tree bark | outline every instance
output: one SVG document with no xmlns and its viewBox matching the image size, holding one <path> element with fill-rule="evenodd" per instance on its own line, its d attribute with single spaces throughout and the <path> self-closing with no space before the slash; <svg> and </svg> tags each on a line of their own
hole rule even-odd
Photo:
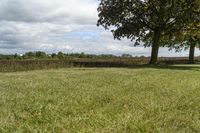
<svg viewBox="0 0 200 133">
<path fill-rule="evenodd" d="M 158 63 L 158 54 L 160 45 L 160 41 L 161 33 L 160 31 L 155 31 L 154 34 L 152 46 L 151 57 L 149 64 L 153 64 L 153 65 Z"/>
<path fill-rule="evenodd" d="M 195 43 L 192 43 L 190 46 L 189 59 L 189 64 L 194 64 L 195 62 L 195 57 L 194 59 L 195 51 Z"/>
</svg>

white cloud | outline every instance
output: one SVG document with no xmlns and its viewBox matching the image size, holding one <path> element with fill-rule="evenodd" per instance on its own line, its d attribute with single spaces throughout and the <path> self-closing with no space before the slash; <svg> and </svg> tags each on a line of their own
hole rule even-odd
<svg viewBox="0 0 200 133">
<path fill-rule="evenodd" d="M 92 0 L 28 0 L 30 1 L 24 0 L 0 0 L 0 20 L 14 21 L 33 22 L 51 22 L 55 23 L 72 24 L 88 24 L 88 23 L 92 24 L 96 23 L 97 14 L 96 9 L 96 3 L 92 2 L 90 1 Z"/>
<path fill-rule="evenodd" d="M 82 52 L 100 54 L 123 54 L 125 53 L 135 55 L 150 55 L 150 48 L 136 47 L 130 47 L 134 43 L 124 39 L 125 40 L 119 41 L 113 39 L 112 33 L 96 26 L 97 18 L 97 12 L 98 0 L 0 0 L 0 53 L 23 53 L 28 51 L 32 51 L 41 50 L 47 52 L 56 52 L 60 51 L 67 52 Z M 165 56 L 178 55 L 161 48 L 160 56 Z M 181 55 L 187 55 L 188 52 L 184 53 L 184 51 Z M 169 55 L 168 53 L 173 53 L 173 54 Z"/>
</svg>

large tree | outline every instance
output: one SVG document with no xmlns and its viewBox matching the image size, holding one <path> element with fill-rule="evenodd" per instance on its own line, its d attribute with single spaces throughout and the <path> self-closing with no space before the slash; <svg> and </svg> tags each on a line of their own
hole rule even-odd
<svg viewBox="0 0 200 133">
<path fill-rule="evenodd" d="M 173 33 L 180 31 L 182 27 L 184 27 L 188 22 L 193 14 L 193 10 L 198 9 L 197 2 L 199 0 L 99 0 L 101 1 L 98 8 L 99 15 L 99 19 L 97 25 L 102 25 L 105 29 L 109 29 L 113 32 L 114 38 L 120 39 L 125 37 L 132 40 L 136 40 L 137 43 L 141 41 L 145 43 L 144 47 L 145 46 L 152 46 L 152 50 L 150 64 L 156 64 L 158 55 L 159 48 L 161 45 L 161 38 L 168 35 L 169 37 Z"/>
</svg>

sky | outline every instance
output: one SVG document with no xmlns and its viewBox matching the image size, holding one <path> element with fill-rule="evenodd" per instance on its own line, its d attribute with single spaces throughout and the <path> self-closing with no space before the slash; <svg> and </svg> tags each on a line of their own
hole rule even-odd
<svg viewBox="0 0 200 133">
<path fill-rule="evenodd" d="M 5 54 L 11 54 L 15 53 L 22 54 L 28 51 L 44 51 L 48 53 L 55 53 L 61 51 L 65 53 L 69 53 L 82 52 L 92 54 L 112 54 L 117 55 L 126 54 L 130 54 L 134 56 L 150 56 L 151 48 L 144 48 L 141 46 L 137 47 L 133 47 L 134 42 L 126 39 L 120 40 L 114 40 L 111 32 L 105 30 L 101 27 L 97 27 L 96 25 L 98 18 L 98 11 L 97 13 L 98 1 L 96 0 L 0 0 L 0 53 Z M 175 53 L 174 51 L 170 51 L 166 48 L 161 48 L 160 51 L 159 56 L 188 56 L 188 50 L 180 53 Z"/>
</svg>

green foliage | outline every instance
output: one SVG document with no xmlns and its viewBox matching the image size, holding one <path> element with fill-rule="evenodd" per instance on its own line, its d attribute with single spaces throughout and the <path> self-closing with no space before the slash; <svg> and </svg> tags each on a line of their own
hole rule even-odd
<svg viewBox="0 0 200 133">
<path fill-rule="evenodd" d="M 87 68 L 79 69 L 71 69 L 49 70 L 24 72 L 4 73 L 0 73 L 0 133 L 26 132 L 39 132 L 44 133 L 48 132 L 63 133 L 194 133 L 200 132 L 200 97 L 200 86 L 199 82 L 200 76 L 200 66 L 169 66 L 167 67 L 141 68 L 135 69 L 111 69 L 97 68 L 91 69 Z"/>
<path fill-rule="evenodd" d="M 190 20 L 193 15 L 193 11 L 198 8 L 197 1 L 195 0 L 172 0 L 174 1 L 168 0 L 113 0 L 101 0 L 98 10 L 99 12 L 99 16 L 98 25 L 101 25 L 108 29 L 114 25 L 113 33 L 115 38 L 119 39 L 125 37 L 132 39 L 136 39 L 139 41 L 144 41 L 146 44 L 146 46 L 150 46 L 153 41 L 153 34 L 156 34 L 156 32 L 160 32 L 162 36 L 169 35 L 173 34 L 181 29 L 186 23 L 190 21 Z"/>
<path fill-rule="evenodd" d="M 58 55 L 57 55 L 59 59 L 64 59 L 65 56 L 64 53 L 60 52 L 58 52 Z"/>
<path fill-rule="evenodd" d="M 28 52 L 24 54 L 23 57 L 25 59 L 34 59 L 35 57 L 35 53 L 33 52 Z"/>
<path fill-rule="evenodd" d="M 83 53 L 66 53 L 68 54 L 61 52 L 49 54 L 46 53 L 41 51 L 37 51 L 35 52 L 28 52 L 23 55 L 22 56 L 17 54 L 11 55 L 4 55 L 0 54 L 0 60 L 23 60 L 25 59 L 30 60 L 51 59 L 62 59 L 60 60 L 64 59 L 77 58 L 112 58 L 119 57 L 121 56 L 117 56 L 108 54 L 97 55 L 91 54 L 86 54 L 82 52 Z"/>
<path fill-rule="evenodd" d="M 166 46 L 170 48 L 171 51 L 173 48 L 178 52 L 182 51 L 183 49 L 186 50 L 191 46 L 194 45 L 195 47 L 199 47 L 200 46 L 200 20 L 199 21 L 199 22 L 194 24 L 195 23 L 192 23 L 186 27 L 183 28 L 179 33 L 175 34 L 174 33 L 173 40 L 169 40 L 166 36 L 165 39 L 164 41 L 163 39 L 163 43 L 165 47 Z M 199 15 L 199 20 L 200 18 L 200 17 Z"/>
<path fill-rule="evenodd" d="M 46 53 L 44 52 L 38 51 L 36 52 L 35 53 L 35 57 L 38 58 L 42 58 L 43 59 L 47 57 Z"/>
<path fill-rule="evenodd" d="M 199 6 L 198 0 L 99 0 L 101 1 L 98 8 L 99 15 L 99 19 L 97 25 L 102 25 L 106 29 L 111 29 L 115 38 L 119 39 L 123 38 L 127 38 L 132 40 L 136 40 L 136 45 L 141 41 L 145 43 L 144 46 L 152 46 L 152 52 L 151 57 L 150 64 L 156 64 L 157 62 L 158 53 L 162 38 L 167 36 L 169 40 L 173 39 L 173 35 L 177 33 L 186 25 L 190 22 L 197 16 L 200 16 L 194 11 L 198 11 L 200 4 Z"/>
</svg>

